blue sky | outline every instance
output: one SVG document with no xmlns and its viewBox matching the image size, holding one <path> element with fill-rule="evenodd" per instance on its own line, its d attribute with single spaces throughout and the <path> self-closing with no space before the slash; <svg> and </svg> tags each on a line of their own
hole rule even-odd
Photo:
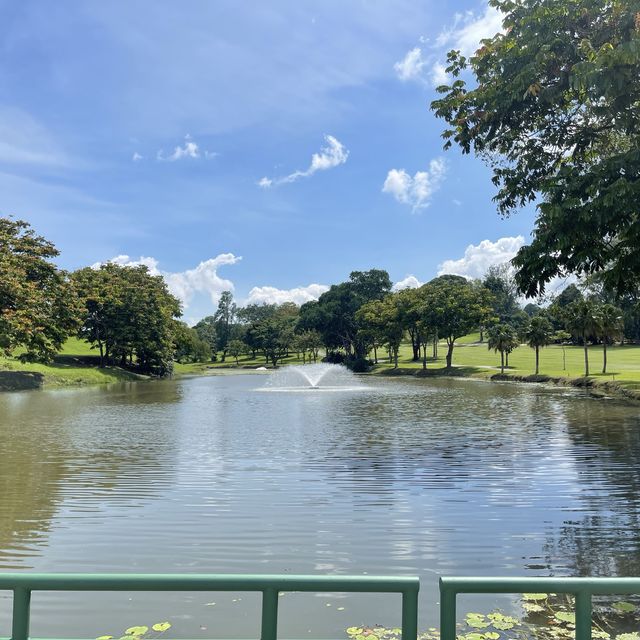
<svg viewBox="0 0 640 640">
<path fill-rule="evenodd" d="M 166 276 L 171 287 L 183 300 L 188 321 L 212 312 L 219 292 L 231 287 L 239 301 L 305 301 L 356 269 L 385 268 L 394 281 L 425 281 L 445 270 L 477 277 L 490 264 L 507 260 L 529 235 L 534 220 L 530 210 L 504 221 L 494 210 L 489 170 L 477 159 L 442 149 L 442 126 L 428 110 L 449 47 L 471 51 L 480 38 L 494 34 L 500 22 L 484 2 L 325 0 L 298 2 L 86 2 L 0 1 L 2 44 L 0 74 L 0 213 L 25 219 L 61 249 L 60 264 L 68 270 L 115 258 L 123 262 L 142 260 Z"/>
</svg>

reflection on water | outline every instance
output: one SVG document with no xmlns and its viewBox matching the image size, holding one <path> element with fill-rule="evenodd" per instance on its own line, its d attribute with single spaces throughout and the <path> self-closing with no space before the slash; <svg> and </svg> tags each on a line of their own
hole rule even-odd
<svg viewBox="0 0 640 640">
<path fill-rule="evenodd" d="M 640 569 L 639 496 L 640 419 L 637 408 L 611 401 L 589 399 L 579 391 L 455 380 L 358 380 L 369 392 L 259 393 L 264 376 L 229 376 L 68 391 L 0 395 L 0 566 L 1 570 L 76 571 L 323 573 L 418 574 L 423 578 L 422 611 L 433 616 L 437 574 L 524 575 L 600 574 L 637 575 Z M 173 618 L 176 635 L 232 637 L 256 635 L 255 598 L 249 595 L 199 594 L 166 598 L 141 594 L 85 596 L 80 602 L 64 594 L 39 594 L 34 601 L 34 635 L 61 635 L 77 628 L 76 636 L 118 632 L 125 626 L 149 621 L 156 615 Z M 282 632 L 291 636 L 328 637 L 352 623 L 394 623 L 400 616 L 396 600 L 361 596 L 344 599 L 293 595 L 282 598 Z"/>
</svg>

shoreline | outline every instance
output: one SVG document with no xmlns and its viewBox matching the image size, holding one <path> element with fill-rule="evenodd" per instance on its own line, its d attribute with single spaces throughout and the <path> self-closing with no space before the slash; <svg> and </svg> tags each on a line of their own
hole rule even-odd
<svg viewBox="0 0 640 640">
<path fill-rule="evenodd" d="M 433 378 L 453 377 L 488 382 L 503 382 L 523 384 L 543 384 L 584 389 L 589 395 L 599 398 L 613 398 L 640 405 L 640 391 L 629 388 L 623 383 L 612 380 L 601 381 L 591 377 L 552 376 L 545 374 L 516 374 L 495 372 L 493 367 L 481 372 L 476 371 L 470 372 L 465 365 L 423 369 L 419 367 L 399 367 L 395 369 L 387 365 L 375 365 L 369 372 L 355 374 L 366 376 Z M 48 372 L 26 370 L 0 369 L 0 393 L 94 386 L 127 382 L 153 381 L 154 378 L 114 367 L 102 369 L 85 365 L 76 369 L 69 375 L 60 375 L 60 371 Z M 172 377 L 175 379 L 226 375 L 267 374 L 275 370 L 270 367 L 261 370 L 251 365 L 235 365 L 229 364 L 214 366 L 208 363 L 198 363 L 186 366 L 184 371 L 177 370 Z M 305 366 L 292 364 L 281 367 L 294 366 Z M 82 375 L 91 372 L 86 376 Z"/>
</svg>

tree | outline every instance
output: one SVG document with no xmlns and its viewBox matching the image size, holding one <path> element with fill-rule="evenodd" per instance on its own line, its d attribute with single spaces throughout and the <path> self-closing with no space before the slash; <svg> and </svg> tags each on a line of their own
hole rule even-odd
<svg viewBox="0 0 640 640">
<path fill-rule="evenodd" d="M 211 359 L 211 350 L 209 344 L 200 338 L 198 333 L 194 328 L 190 328 L 186 323 L 179 321 L 174 321 L 173 332 L 174 356 L 176 361 L 181 362 L 205 362 Z"/>
<path fill-rule="evenodd" d="M 171 373 L 175 346 L 174 342 L 175 320 L 181 313 L 179 300 L 169 292 L 162 276 L 152 276 L 145 265 L 130 267 L 107 263 L 97 269 L 91 268 L 80 269 L 71 275 L 82 306 L 79 336 L 100 349 L 102 366 L 107 363 L 116 363 L 124 366 L 133 364 L 134 356 L 138 367 L 143 371 L 155 375 L 164 376 Z"/>
<path fill-rule="evenodd" d="M 195 325 L 194 329 L 197 333 L 200 339 L 208 345 L 210 352 L 210 357 L 211 361 L 215 361 L 216 357 L 217 342 L 216 323 L 214 316 L 206 316 Z"/>
<path fill-rule="evenodd" d="M 493 314 L 498 317 L 501 323 L 505 323 L 509 321 L 513 315 L 520 311 L 517 299 L 517 288 L 510 265 L 506 264 L 494 265 L 490 266 L 482 282 L 483 286 L 489 290 L 493 296 Z"/>
<path fill-rule="evenodd" d="M 585 376 L 589 376 L 588 343 L 589 337 L 596 336 L 599 330 L 599 320 L 596 305 L 591 301 L 587 299 L 577 301 L 570 304 L 566 309 L 566 321 L 567 329 L 575 336 L 581 339 L 584 347 Z"/>
<path fill-rule="evenodd" d="M 557 343 L 558 341 L 560 344 L 562 349 L 563 359 L 563 371 L 566 370 L 566 357 L 565 342 L 571 338 L 571 334 L 563 330 L 556 330 L 553 335 L 553 341 Z"/>
<path fill-rule="evenodd" d="M 598 335 L 602 341 L 603 349 L 603 366 L 602 373 L 606 375 L 607 363 L 607 345 L 622 337 L 623 325 L 623 317 L 622 310 L 611 304 L 603 304 L 598 310 Z"/>
<path fill-rule="evenodd" d="M 228 344 L 231 339 L 232 328 L 236 313 L 236 306 L 233 300 L 233 294 L 229 291 L 223 291 L 220 298 L 217 309 L 214 315 L 216 334 L 216 351 L 222 351 L 222 356 L 221 361 L 224 363 L 228 349 Z"/>
<path fill-rule="evenodd" d="M 553 326 L 545 316 L 541 315 L 533 316 L 524 332 L 524 337 L 529 347 L 535 349 L 535 374 L 539 375 L 539 349 L 549 344 L 553 341 L 554 331 Z"/>
<path fill-rule="evenodd" d="M 469 60 L 456 51 L 450 52 L 448 72 L 454 77 L 450 85 L 437 88 L 443 96 L 432 103 L 432 110 L 450 126 L 443 133 L 446 149 L 456 142 L 465 154 L 474 152 L 491 164 L 499 212 L 506 215 L 531 202 L 539 202 L 532 243 L 520 249 L 513 262 L 519 287 L 526 295 L 540 295 L 551 278 L 569 273 L 586 274 L 601 270 L 612 289 L 621 292 L 637 285 L 640 278 L 640 228 L 637 222 L 640 211 L 640 108 L 640 55 L 639 0 L 490 0 L 504 15 L 502 32 L 486 40 Z M 464 78 L 469 69 L 474 77 L 471 89 Z"/>
<path fill-rule="evenodd" d="M 78 303 L 67 274 L 56 267 L 52 261 L 59 253 L 53 244 L 36 233 L 27 222 L 0 217 L 0 351 L 9 356 L 18 347 L 24 347 L 23 360 L 50 360 L 66 340 L 77 328 Z"/>
<path fill-rule="evenodd" d="M 398 359 L 399 349 L 404 333 L 402 310 L 402 302 L 398 293 L 389 295 L 382 300 L 374 300 L 366 303 L 356 312 L 356 318 L 360 326 L 366 327 L 365 331 L 371 332 L 382 343 L 387 345 L 394 364 L 394 368 L 398 368 Z"/>
<path fill-rule="evenodd" d="M 502 323 L 490 327 L 487 332 L 488 340 L 488 349 L 497 352 L 499 351 L 501 355 L 501 373 L 504 374 L 505 362 L 505 354 L 509 353 L 519 345 L 515 329 L 510 324 Z"/>
<path fill-rule="evenodd" d="M 375 300 L 381 300 L 391 291 L 391 283 L 387 271 L 373 269 L 365 272 L 355 271 L 351 273 L 349 281 L 331 286 L 329 290 L 321 295 L 316 306 L 304 306 L 305 328 L 314 329 L 320 332 L 324 343 L 328 348 L 343 349 L 348 357 L 355 360 L 365 358 L 367 350 L 364 334 L 359 333 L 359 327 L 355 317 L 358 310 L 363 304 Z"/>
<path fill-rule="evenodd" d="M 246 352 L 247 346 L 243 341 L 237 339 L 229 340 L 228 348 L 228 352 L 231 357 L 235 358 L 236 366 L 240 365 L 239 364 L 239 356 Z"/>
<path fill-rule="evenodd" d="M 490 317 L 492 297 L 488 290 L 457 276 L 441 276 L 424 285 L 424 321 L 428 326 L 436 328 L 438 335 L 446 340 L 448 348 L 446 358 L 446 364 L 448 368 L 452 366 L 453 352 L 456 340 L 476 329 Z"/>
</svg>

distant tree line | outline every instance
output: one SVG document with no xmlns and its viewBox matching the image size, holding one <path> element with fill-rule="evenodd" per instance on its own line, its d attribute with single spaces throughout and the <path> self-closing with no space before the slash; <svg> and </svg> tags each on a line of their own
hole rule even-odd
<svg viewBox="0 0 640 640">
<path fill-rule="evenodd" d="M 97 352 L 100 366 L 118 365 L 161 376 L 170 374 L 175 360 L 182 362 L 231 361 L 238 366 L 241 356 L 262 357 L 266 365 L 276 367 L 293 352 L 305 362 L 316 362 L 321 358 L 362 371 L 378 361 L 382 352 L 397 368 L 401 343 L 411 344 L 412 358 L 426 368 L 429 360 L 439 359 L 438 344 L 445 342 L 444 362 L 452 367 L 456 342 L 464 336 L 477 331 L 490 348 L 500 353 L 503 372 L 512 351 L 524 342 L 536 351 L 536 374 L 539 371 L 540 349 L 549 344 L 582 344 L 585 349 L 585 375 L 589 375 L 588 344 L 602 345 L 606 372 L 606 348 L 618 340 L 640 341 L 640 292 L 619 294 L 611 290 L 606 279 L 596 274 L 564 289 L 545 307 L 530 303 L 522 308 L 510 266 L 492 266 L 482 280 L 471 280 L 455 275 L 441 275 L 418 288 L 395 291 L 385 270 L 353 271 L 345 282 L 333 285 L 316 300 L 302 304 L 250 304 L 239 308 L 229 290 L 222 293 L 216 311 L 191 327 L 180 321 L 180 301 L 170 293 L 162 276 L 152 275 L 145 266 L 122 266 L 110 263 L 69 273 L 58 269 L 52 261 L 59 253 L 51 243 L 38 235 L 24 222 L 0 217 L 0 348 L 5 354 L 18 353 L 23 360 L 51 360 L 69 336 L 76 335 L 91 344 Z"/>
</svg>

